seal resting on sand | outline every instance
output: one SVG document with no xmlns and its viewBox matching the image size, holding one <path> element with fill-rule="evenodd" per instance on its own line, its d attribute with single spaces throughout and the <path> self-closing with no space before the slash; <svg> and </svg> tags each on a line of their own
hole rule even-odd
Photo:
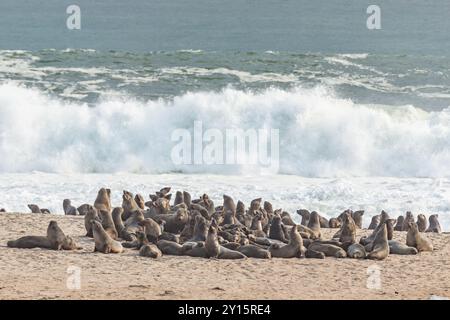
<svg viewBox="0 0 450 320">
<path fill-rule="evenodd" d="M 179 244 L 171 241 L 163 240 L 159 240 L 157 243 L 158 248 L 162 251 L 163 254 L 168 255 L 175 255 L 179 256 L 183 254 L 183 252 L 182 245 Z"/>
<path fill-rule="evenodd" d="M 109 235 L 103 228 L 101 223 L 96 220 L 91 220 L 94 241 L 95 243 L 94 252 L 99 252 L 107 254 L 110 253 L 123 253 L 123 248 L 120 242 L 112 239 Z"/>
<path fill-rule="evenodd" d="M 248 257 L 253 258 L 265 259 L 269 259 L 272 257 L 270 252 L 256 245 L 248 244 L 249 245 L 244 245 L 239 247 L 237 250 L 242 253 Z"/>
<path fill-rule="evenodd" d="M 405 255 L 414 255 L 418 253 L 418 251 L 416 248 L 408 246 L 398 241 L 394 240 L 389 240 L 388 242 L 389 246 L 390 254 Z"/>
<path fill-rule="evenodd" d="M 347 256 L 346 251 L 336 245 L 318 242 L 314 242 L 308 246 L 308 250 L 325 253 L 324 254 L 325 256 L 329 256 L 339 258 L 344 258 Z"/>
<path fill-rule="evenodd" d="M 354 243 L 348 247 L 347 250 L 347 255 L 349 258 L 364 259 L 366 256 L 366 252 L 364 246 L 358 243 Z"/>
<path fill-rule="evenodd" d="M 321 217 L 320 216 L 316 211 L 312 211 L 314 212 L 311 212 L 309 221 L 307 227 L 313 231 L 314 233 L 314 237 L 318 239 L 322 238 L 321 237 L 321 226 L 322 224 L 320 220 Z M 328 225 L 328 220 L 327 223 Z"/>
<path fill-rule="evenodd" d="M 409 223 L 409 229 L 407 234 L 406 241 L 407 246 L 414 247 L 420 252 L 425 251 L 433 251 L 433 245 L 430 239 L 429 239 L 423 234 L 419 232 L 417 224 L 413 221 Z"/>
<path fill-rule="evenodd" d="M 276 244 L 271 244 L 269 248 L 269 252 L 271 253 L 272 257 L 283 258 L 292 258 L 297 257 L 299 258 L 304 256 L 306 249 L 303 245 L 303 240 L 298 231 L 297 226 L 293 226 L 290 231 L 290 238 L 289 243 L 285 245 Z"/>
<path fill-rule="evenodd" d="M 152 244 L 147 244 L 145 245 L 144 245 L 140 248 L 139 253 L 140 256 L 154 258 L 158 258 L 162 256 L 162 253 L 156 245 Z"/>
<path fill-rule="evenodd" d="M 352 244 L 356 242 L 356 224 L 352 217 L 351 213 L 347 212 L 342 215 L 343 222 L 339 239 L 340 242 L 345 243 Z"/>
<path fill-rule="evenodd" d="M 427 232 L 442 233 L 440 224 L 438 220 L 438 214 L 434 214 L 429 216 L 429 226 L 426 230 L 425 232 Z"/>
<path fill-rule="evenodd" d="M 65 215 L 78 215 L 78 211 L 75 207 L 71 205 L 71 200 L 69 199 L 64 199 L 63 202 L 63 208 Z"/>
</svg>

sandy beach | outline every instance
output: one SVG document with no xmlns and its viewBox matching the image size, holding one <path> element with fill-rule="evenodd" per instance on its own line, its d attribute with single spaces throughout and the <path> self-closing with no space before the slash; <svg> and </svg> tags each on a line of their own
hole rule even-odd
<svg viewBox="0 0 450 320">
<path fill-rule="evenodd" d="M 138 256 L 137 251 L 128 249 L 122 254 L 109 254 L 93 253 L 94 244 L 92 239 L 84 237 L 83 217 L 74 217 L 54 215 L 4 213 L 0 215 L 0 299 L 215 299 L 428 299 L 432 296 L 450 297 L 450 234 L 426 234 L 434 243 L 435 251 L 414 256 L 391 255 L 384 261 L 327 258 L 323 260 L 311 259 L 277 259 L 265 260 L 251 259 L 230 261 L 186 257 L 168 256 L 155 260 Z M 56 220 L 65 233 L 74 237 L 84 249 L 77 251 L 56 251 L 40 249 L 18 249 L 5 247 L 7 241 L 26 235 L 44 235 L 48 224 L 51 219 Z M 74 267 L 81 271 L 81 287 L 77 289 L 66 285 Z M 371 270 L 380 270 L 380 286 L 369 289 Z M 395 232 L 394 239 L 405 241 L 406 232 Z M 330 238 L 336 229 L 323 229 L 325 238 Z M 368 230 L 358 230 L 358 237 L 367 234 Z"/>
</svg>

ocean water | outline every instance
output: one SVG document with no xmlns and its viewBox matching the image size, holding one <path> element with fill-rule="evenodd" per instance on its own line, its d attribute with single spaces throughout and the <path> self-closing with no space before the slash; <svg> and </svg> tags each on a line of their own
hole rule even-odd
<svg viewBox="0 0 450 320">
<path fill-rule="evenodd" d="M 367 3 L 360 0 L 344 7 L 339 1 L 329 1 L 325 6 L 308 1 L 231 1 L 226 3 L 215 1 L 135 1 L 133 5 L 118 1 L 78 1 L 82 11 L 82 30 L 70 32 L 65 26 L 65 9 L 71 1 L 49 1 L 44 4 L 5 0 L 0 5 L 0 195 L 0 206 L 12 211 L 27 211 L 26 204 L 33 202 L 61 213 L 62 200 L 69 197 L 77 204 L 93 201 L 98 188 L 106 185 L 114 188 L 113 201 L 118 206 L 122 189 L 148 194 L 168 184 L 176 190 L 188 190 L 196 197 L 206 192 L 219 204 L 224 193 L 247 202 L 259 196 L 292 213 L 299 208 L 318 210 L 327 216 L 334 216 L 347 208 L 366 209 L 366 223 L 383 208 L 395 216 L 409 210 L 415 213 L 438 213 L 445 228 L 450 227 L 450 56 L 448 1 L 381 1 L 383 30 L 368 31 L 365 24 Z M 273 128 L 279 130 L 279 169 L 277 174 L 261 175 L 259 169 L 242 165 L 176 165 L 170 156 L 174 146 L 171 136 L 177 128 L 192 131 L 195 121 L 201 121 L 205 130 Z"/>
</svg>

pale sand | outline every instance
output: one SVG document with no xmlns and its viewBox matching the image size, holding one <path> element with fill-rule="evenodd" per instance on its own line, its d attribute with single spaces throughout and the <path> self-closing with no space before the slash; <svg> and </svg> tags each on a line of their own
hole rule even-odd
<svg viewBox="0 0 450 320">
<path fill-rule="evenodd" d="M 279 259 L 265 260 L 251 259 L 231 261 L 185 257 L 165 256 L 157 260 L 139 257 L 136 251 L 128 249 L 122 254 L 109 254 L 93 253 L 93 240 L 84 237 L 83 217 L 74 217 L 34 214 L 0 214 L 0 299 L 7 299 L 406 299 L 429 299 L 431 295 L 450 297 L 450 234 L 427 234 L 433 241 L 435 248 L 434 253 L 423 253 L 416 256 L 405 256 L 391 255 L 383 261 L 326 258 L 325 260 L 307 259 Z M 56 219 L 66 234 L 74 236 L 85 249 L 78 251 L 55 251 L 40 249 L 15 249 L 6 247 L 6 242 L 25 235 L 45 235 L 48 222 Z M 81 290 L 71 290 L 66 287 L 67 269 L 71 266 L 81 267 Z M 381 289 L 367 289 L 367 268 L 374 265 L 379 266 L 381 273 Z M 405 240 L 406 232 L 395 232 L 395 239 Z M 325 229 L 324 235 L 329 238 L 336 230 Z M 363 230 L 357 235 L 366 234 L 368 230 Z"/>
</svg>

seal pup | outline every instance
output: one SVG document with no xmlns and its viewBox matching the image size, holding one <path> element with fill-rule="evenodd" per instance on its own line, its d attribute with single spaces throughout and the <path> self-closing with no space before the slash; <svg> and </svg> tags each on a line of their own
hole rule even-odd
<svg viewBox="0 0 450 320">
<path fill-rule="evenodd" d="M 157 243 L 157 247 L 160 249 L 163 254 L 168 255 L 175 255 L 179 256 L 183 254 L 183 246 L 178 243 L 166 240 L 159 240 Z"/>
<path fill-rule="evenodd" d="M 371 222 L 368 228 L 370 230 L 374 230 L 379 225 L 380 221 L 380 215 L 376 215 L 372 217 Z"/>
<path fill-rule="evenodd" d="M 438 220 L 438 214 L 434 214 L 429 216 L 429 226 L 426 230 L 425 232 L 427 232 L 442 233 L 440 224 Z"/>
<path fill-rule="evenodd" d="M 388 242 L 389 246 L 390 254 L 405 255 L 414 255 L 418 253 L 418 251 L 415 247 L 411 247 L 404 244 L 398 241 L 394 240 L 389 240 Z"/>
<path fill-rule="evenodd" d="M 426 251 L 433 251 L 433 246 L 432 241 L 425 236 L 425 235 L 420 233 L 417 225 L 414 221 L 410 221 L 409 224 L 409 229 L 407 234 L 406 241 L 407 246 L 411 247 L 415 247 L 419 252 Z"/>
<path fill-rule="evenodd" d="M 205 244 L 205 248 L 209 258 L 228 259 L 239 259 L 246 258 L 246 256 L 240 252 L 228 249 L 224 247 L 219 244 L 217 228 L 218 228 L 217 223 L 213 220 L 209 228 L 207 238 Z"/>
<path fill-rule="evenodd" d="M 244 245 L 237 248 L 237 252 L 238 251 L 242 253 L 246 256 L 250 258 L 266 259 L 270 259 L 272 257 L 270 252 L 258 246 L 250 244 L 246 245 Z"/>
<path fill-rule="evenodd" d="M 417 218 L 417 222 L 419 232 L 425 232 L 427 228 L 427 220 L 424 214 L 418 214 Z"/>
<path fill-rule="evenodd" d="M 78 215 L 78 213 L 77 209 L 73 206 L 71 204 L 71 200 L 69 199 L 64 199 L 63 202 L 63 208 L 65 215 Z"/>
<path fill-rule="evenodd" d="M 100 220 L 97 209 L 90 205 L 86 205 L 83 209 L 85 214 L 84 215 L 84 223 L 86 231 L 86 236 L 89 237 L 93 238 L 92 224 L 91 221 L 94 220 L 100 221 Z"/>
<path fill-rule="evenodd" d="M 114 241 L 118 239 L 118 233 L 115 227 L 111 212 L 101 210 L 99 213 L 101 223 L 104 229 Z"/>
<path fill-rule="evenodd" d="M 109 235 L 103 228 L 102 224 L 96 220 L 91 220 L 94 241 L 95 243 L 94 252 L 99 252 L 107 254 L 110 253 L 123 253 L 123 248 L 120 242 L 112 239 Z"/>
<path fill-rule="evenodd" d="M 308 210 L 304 209 L 299 209 L 298 211 L 297 209 L 297 214 L 301 216 L 301 225 L 306 226 L 308 226 L 309 221 L 310 217 L 310 212 Z"/>
<path fill-rule="evenodd" d="M 162 252 L 160 250 L 156 245 L 152 244 L 146 244 L 141 247 L 139 251 L 139 255 L 145 257 L 155 258 L 159 258 L 162 256 Z"/>
<path fill-rule="evenodd" d="M 111 189 L 101 188 L 98 192 L 97 197 L 95 200 L 94 204 L 94 208 L 95 208 L 99 211 L 103 211 L 110 212 L 112 211 L 111 200 Z"/>
<path fill-rule="evenodd" d="M 208 258 L 208 255 L 205 247 L 205 243 L 201 241 L 197 242 L 190 242 L 183 244 L 182 249 L 183 255 L 189 256 L 193 257 Z"/>
<path fill-rule="evenodd" d="M 387 233 L 386 220 L 382 225 L 380 229 L 378 231 L 376 236 L 374 240 L 370 245 L 370 249 L 371 249 L 367 256 L 368 259 L 380 260 L 384 260 L 389 254 L 389 246 L 388 242 Z"/>
<path fill-rule="evenodd" d="M 347 256 L 350 258 L 360 259 L 364 259 L 366 256 L 366 252 L 364 246 L 358 243 L 352 243 L 347 249 Z"/>
<path fill-rule="evenodd" d="M 314 236 L 318 239 L 322 238 L 321 237 L 321 228 L 322 224 L 320 220 L 320 216 L 316 211 L 312 211 L 314 212 L 311 212 L 310 217 L 308 224 L 308 228 L 312 230 L 314 232 Z M 328 225 L 328 220 L 327 223 Z"/>
<path fill-rule="evenodd" d="M 396 231 L 403 231 L 403 227 L 404 219 L 405 219 L 403 215 L 401 215 L 397 217 L 396 223 L 394 229 Z"/>
<path fill-rule="evenodd" d="M 307 249 L 305 255 L 306 258 L 324 259 L 325 259 L 325 254 L 322 252 L 315 251 L 313 250 Z"/>
<path fill-rule="evenodd" d="M 269 248 L 269 252 L 271 253 L 272 257 L 285 258 L 303 257 L 305 255 L 306 249 L 303 245 L 303 240 L 298 231 L 297 226 L 293 226 L 290 231 L 290 238 L 289 243 L 284 245 L 276 244 L 271 244 Z"/>
<path fill-rule="evenodd" d="M 314 242 L 308 246 L 308 250 L 316 251 L 317 252 L 321 252 L 326 256 L 334 257 L 339 258 L 344 258 L 347 256 L 346 251 L 336 245 L 318 242 Z"/>
<path fill-rule="evenodd" d="M 138 251 L 141 247 L 150 243 L 147 238 L 146 234 L 142 231 L 137 231 L 136 234 L 136 240 L 122 243 L 122 246 L 125 248 L 131 248 L 138 249 Z"/>
<path fill-rule="evenodd" d="M 351 215 L 353 219 L 356 226 L 356 228 L 362 229 L 362 222 L 363 216 L 365 211 L 363 210 L 360 210 L 353 212 Z"/>
<path fill-rule="evenodd" d="M 414 221 L 414 217 L 412 213 L 409 211 L 405 213 L 407 214 L 406 215 L 403 222 L 402 231 L 408 231 L 410 226 L 410 222 Z"/>
</svg>

